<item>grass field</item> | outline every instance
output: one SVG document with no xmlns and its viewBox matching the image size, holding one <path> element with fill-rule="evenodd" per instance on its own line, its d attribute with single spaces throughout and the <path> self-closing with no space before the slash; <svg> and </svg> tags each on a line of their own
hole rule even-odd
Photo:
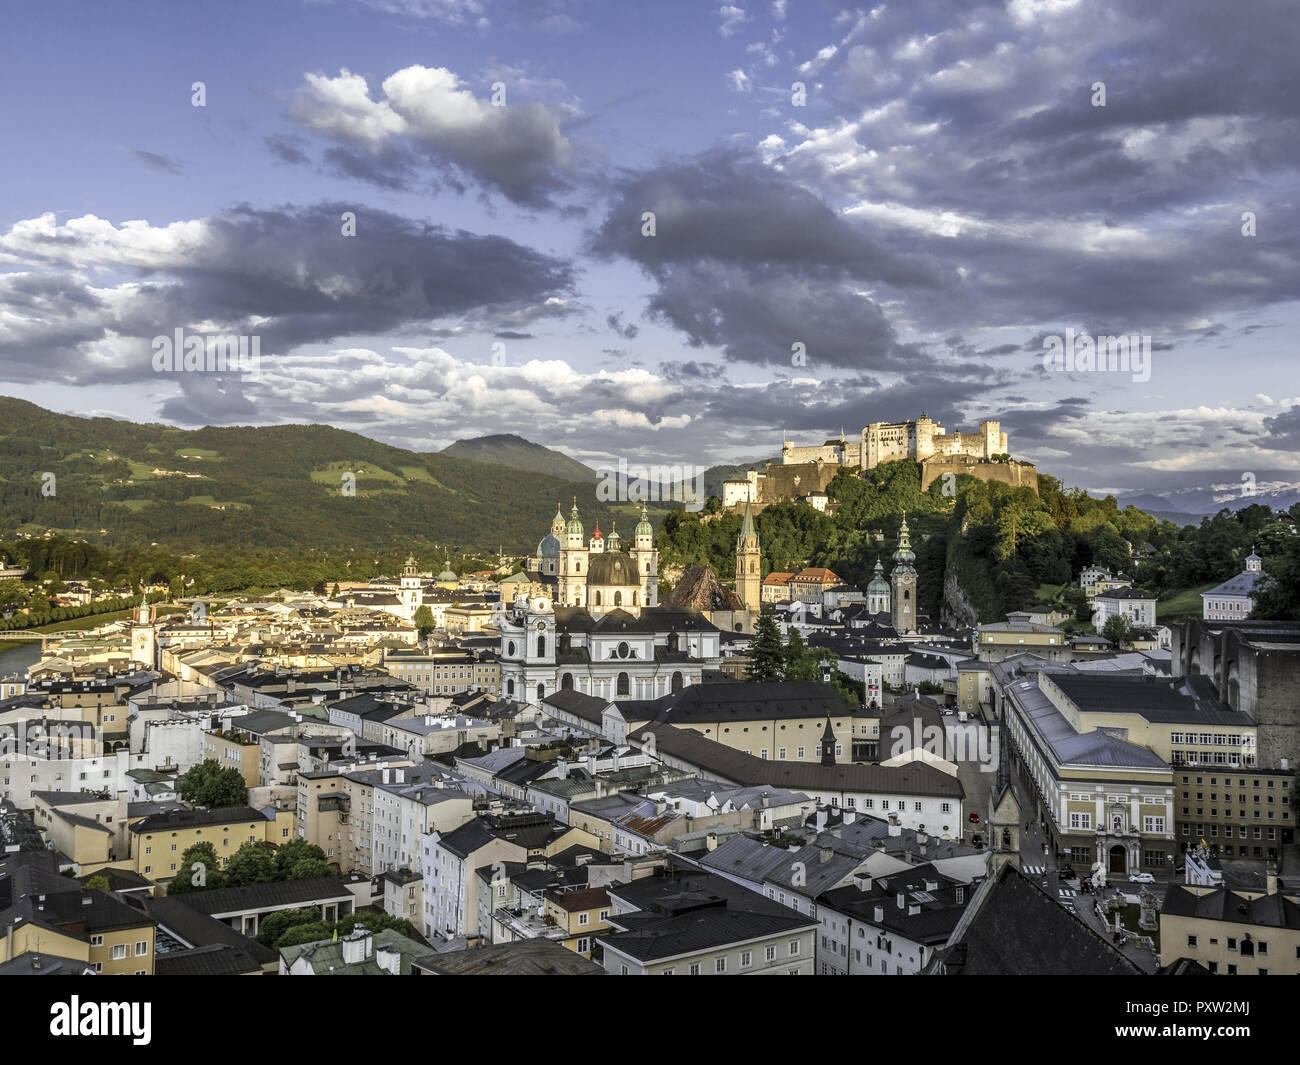
<svg viewBox="0 0 1300 1065">
<path fill-rule="evenodd" d="M 221 457 L 219 452 L 215 450 L 192 447 L 177 449 L 174 454 L 179 458 L 202 459 L 217 459 Z"/>
<path fill-rule="evenodd" d="M 1046 585 L 1039 586 L 1034 593 L 1037 602 L 1045 604 L 1053 603 L 1057 597 L 1068 585 L 1058 584 Z"/>
<path fill-rule="evenodd" d="M 1222 582 L 1214 581 L 1178 592 L 1167 600 L 1158 601 L 1156 605 L 1157 620 L 1162 620 L 1183 616 L 1201 616 L 1203 608 L 1201 594 Z"/>
</svg>

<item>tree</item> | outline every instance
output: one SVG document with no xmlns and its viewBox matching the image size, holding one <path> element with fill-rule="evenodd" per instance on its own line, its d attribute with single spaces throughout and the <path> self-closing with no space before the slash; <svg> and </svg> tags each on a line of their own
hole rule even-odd
<svg viewBox="0 0 1300 1065">
<path fill-rule="evenodd" d="M 1300 620 L 1300 536 L 1289 535 L 1279 553 L 1266 557 L 1264 565 L 1264 579 L 1257 584 L 1253 599 L 1252 619 L 1277 620 Z"/>
<path fill-rule="evenodd" d="M 431 609 L 426 605 L 421 605 L 417 610 L 413 618 L 413 623 L 419 632 L 420 637 L 422 638 L 436 627 L 434 618 Z"/>
<path fill-rule="evenodd" d="M 232 886 L 240 886 L 257 883 L 267 883 L 275 881 L 277 871 L 271 845 L 261 841 L 250 841 L 241 845 L 228 862 L 225 871 L 227 885 Z"/>
<path fill-rule="evenodd" d="M 197 842 L 183 852 L 177 873 L 168 886 L 168 895 L 216 889 L 227 886 L 226 878 L 220 869 L 220 863 L 213 844 L 209 842 Z"/>
<path fill-rule="evenodd" d="M 749 680 L 758 683 L 783 680 L 785 665 L 784 650 L 774 617 L 769 614 L 761 614 L 755 628 L 755 634 L 750 646 L 750 667 Z"/>
<path fill-rule="evenodd" d="M 111 890 L 110 884 L 107 878 L 101 875 L 96 875 L 91 877 L 87 880 L 85 885 L 87 889 L 108 892 Z"/>
<path fill-rule="evenodd" d="M 1133 633 L 1133 628 L 1130 620 L 1120 615 L 1112 615 L 1106 619 L 1102 629 L 1101 635 L 1121 649 L 1131 641 Z"/>
<path fill-rule="evenodd" d="M 194 766 L 178 779 L 178 792 L 182 800 L 188 803 L 214 808 L 239 806 L 247 803 L 247 786 L 240 772 L 232 768 L 223 768 L 212 758 Z"/>
<path fill-rule="evenodd" d="M 276 879 L 295 880 L 327 876 L 331 874 L 324 851 L 320 847 L 305 840 L 298 839 L 283 845 L 276 849 L 274 856 L 276 871 Z"/>
<path fill-rule="evenodd" d="M 783 679 L 790 681 L 816 681 L 818 677 L 818 668 L 819 656 L 808 647 L 798 629 L 791 627 L 783 658 Z"/>
<path fill-rule="evenodd" d="M 290 929 L 309 924 L 318 923 L 322 920 L 319 907 L 307 907 L 300 909 L 275 911 L 266 915 L 260 922 L 259 932 L 256 938 L 258 942 L 277 950 L 280 941 Z"/>
</svg>

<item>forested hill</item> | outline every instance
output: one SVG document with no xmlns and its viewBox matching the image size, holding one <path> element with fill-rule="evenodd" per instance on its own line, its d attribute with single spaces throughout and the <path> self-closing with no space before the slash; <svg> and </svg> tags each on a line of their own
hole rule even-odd
<svg viewBox="0 0 1300 1065">
<path fill-rule="evenodd" d="M 57 414 L 20 400 L 0 396 L 0 525 L 5 539 L 51 532 L 105 546 L 146 546 L 155 543 L 178 549 L 249 548 L 337 550 L 375 550 L 403 544 L 526 551 L 547 533 L 559 501 L 567 512 L 576 493 L 587 527 L 597 519 L 608 530 L 611 518 L 622 518 L 630 532 L 638 507 L 609 506 L 595 499 L 595 485 L 535 472 L 522 478 L 516 469 L 442 453 L 420 453 L 380 443 L 358 434 L 320 425 L 179 429 L 168 426 Z"/>
<path fill-rule="evenodd" d="M 1266 572 L 1287 565 L 1283 557 L 1295 553 L 1297 538 L 1266 505 L 1223 511 L 1198 525 L 1181 527 L 1130 506 L 1121 508 L 1113 497 L 1095 498 L 1040 472 L 1039 492 L 958 476 L 955 496 L 944 497 L 940 480 L 921 492 L 919 464 L 907 460 L 884 464 L 860 476 L 841 471 L 827 490 L 839 507 L 833 516 L 793 502 L 766 507 L 756 518 L 765 573 L 808 565 L 828 567 L 846 582 L 864 589 L 879 558 L 888 574 L 902 516 L 905 510 L 917 567 L 921 608 L 937 620 L 943 613 L 945 578 L 951 578 L 982 621 L 999 619 L 1009 610 L 1024 609 L 1071 580 L 1082 567 L 1095 562 L 1127 575 L 1160 597 L 1230 577 L 1241 570 L 1252 545 L 1265 557 Z M 711 505 L 703 514 L 669 513 L 659 534 L 661 569 L 672 573 L 693 563 L 708 563 L 729 584 L 734 572 L 734 546 L 742 518 Z M 1078 621 L 1089 613 L 1079 602 Z M 1199 615 L 1199 598 L 1191 600 Z"/>
</svg>

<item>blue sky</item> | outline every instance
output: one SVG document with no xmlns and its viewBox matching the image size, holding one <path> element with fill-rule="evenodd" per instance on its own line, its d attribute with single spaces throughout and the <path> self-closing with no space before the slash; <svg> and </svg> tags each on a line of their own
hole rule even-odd
<svg viewBox="0 0 1300 1065">
<path fill-rule="evenodd" d="M 618 4 L 481 0 L 264 1 L 257 3 L 35 4 L 11 9 L 0 54 L 0 138 L 10 148 L 0 201 L 0 390 L 58 410 L 191 425 L 325 422 L 422 451 L 485 433 L 514 432 L 591 462 L 701 464 L 774 455 L 783 432 L 801 443 L 926 411 L 954 430 L 1000 416 L 1016 455 L 1090 490 L 1138 490 L 1200 501 L 1233 492 L 1248 472 L 1262 489 L 1290 490 L 1300 478 L 1300 386 L 1295 367 L 1299 21 L 1281 0 L 1226 8 L 1215 0 L 915 2 L 857 8 L 811 2 Z M 150 340 L 175 331 L 259 334 L 264 358 L 258 379 L 154 373 Z M 1042 338 L 1067 331 L 1152 337 L 1151 375 L 1045 371 Z M 644 210 L 656 212 L 656 236 L 640 234 Z M 356 213 L 356 237 L 340 233 L 343 211 Z M 202 81 L 207 106 L 192 107 L 192 83 Z"/>
</svg>

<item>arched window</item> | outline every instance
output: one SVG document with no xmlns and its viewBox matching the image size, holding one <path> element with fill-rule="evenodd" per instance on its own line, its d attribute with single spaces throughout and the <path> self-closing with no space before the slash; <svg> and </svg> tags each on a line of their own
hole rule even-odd
<svg viewBox="0 0 1300 1065">
<path fill-rule="evenodd" d="M 618 676 L 617 681 L 617 686 L 616 691 L 617 695 L 625 696 L 630 693 L 630 685 L 629 674 L 625 672 L 621 672 Z"/>
<path fill-rule="evenodd" d="M 903 597 L 904 601 L 910 600 L 910 590 L 905 589 L 903 593 Z"/>
<path fill-rule="evenodd" d="M 644 572 L 648 574 L 650 571 L 649 561 L 647 560 L 644 564 Z"/>
<path fill-rule="evenodd" d="M 756 562 L 751 559 L 750 564 L 749 573 L 756 573 Z"/>
<path fill-rule="evenodd" d="M 544 657 L 546 653 L 546 638 L 543 636 L 539 636 L 537 642 L 537 657 Z"/>
<path fill-rule="evenodd" d="M 574 686 L 572 674 L 565 672 L 562 677 L 561 686 L 562 690 L 572 690 Z"/>
<path fill-rule="evenodd" d="M 540 683 L 537 686 L 537 698 L 540 702 L 544 697 L 544 684 Z"/>
<path fill-rule="evenodd" d="M 678 635 L 675 631 L 669 633 L 667 640 L 667 650 L 670 652 L 677 652 L 679 648 L 679 639 Z"/>
<path fill-rule="evenodd" d="M 601 592 L 596 590 L 595 597 L 595 605 L 600 606 L 602 602 Z"/>
<path fill-rule="evenodd" d="M 582 565 L 580 561 L 575 561 L 575 573 L 582 573 Z"/>
<path fill-rule="evenodd" d="M 638 600 L 638 592 L 633 590 L 632 597 L 632 605 L 636 606 L 639 605 Z"/>
<path fill-rule="evenodd" d="M 507 681 L 507 694 L 513 696 L 515 692 L 515 683 L 513 679 Z"/>
<path fill-rule="evenodd" d="M 622 595 L 621 591 L 615 591 L 614 596 L 614 603 L 613 605 L 617 607 L 622 606 Z"/>
<path fill-rule="evenodd" d="M 571 636 L 567 632 L 559 635 L 558 651 L 562 654 L 566 654 L 570 652 L 571 648 Z"/>
<path fill-rule="evenodd" d="M 684 681 L 682 673 L 679 671 L 673 672 L 671 683 L 671 688 L 672 692 L 677 692 L 681 691 L 684 685 Z"/>
</svg>

